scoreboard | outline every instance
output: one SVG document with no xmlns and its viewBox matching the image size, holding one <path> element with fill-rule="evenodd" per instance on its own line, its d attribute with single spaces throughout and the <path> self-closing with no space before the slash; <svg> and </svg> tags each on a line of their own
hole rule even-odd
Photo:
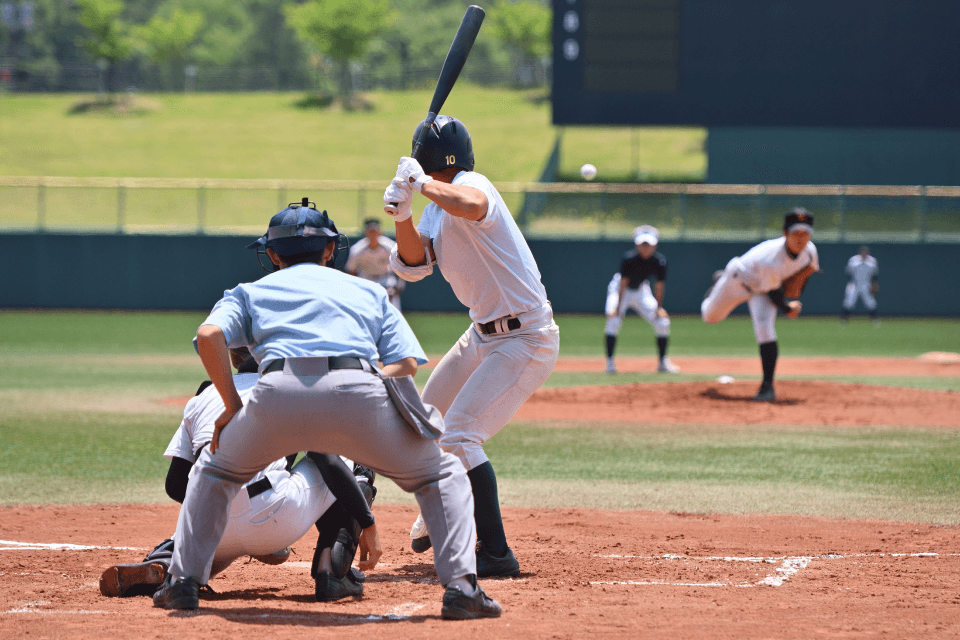
<svg viewBox="0 0 960 640">
<path fill-rule="evenodd" d="M 559 125 L 673 125 L 755 127 L 897 127 L 960 128 L 960 0 L 553 0 L 553 123 Z"/>
</svg>

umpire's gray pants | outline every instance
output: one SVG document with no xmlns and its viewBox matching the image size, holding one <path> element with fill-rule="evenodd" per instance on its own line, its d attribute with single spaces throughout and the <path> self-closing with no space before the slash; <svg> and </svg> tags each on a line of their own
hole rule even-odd
<svg viewBox="0 0 960 640">
<path fill-rule="evenodd" d="M 245 405 L 222 431 L 215 455 L 205 446 L 190 475 L 186 496 L 179 515 L 170 572 L 175 577 L 194 577 L 204 584 L 209 580 L 212 561 L 228 520 L 228 508 L 241 486 L 272 461 L 301 450 L 343 455 L 393 480 L 403 490 L 414 493 L 431 535 L 436 570 L 442 585 L 462 576 L 476 573 L 474 506 L 470 482 L 460 461 L 452 454 L 443 452 L 436 441 L 420 437 L 401 417 L 388 396 L 382 380 L 371 372 L 350 369 L 330 371 L 317 376 L 316 363 L 326 359 L 288 359 L 283 370 L 262 375 Z M 311 367 L 299 366 L 308 360 Z"/>
</svg>

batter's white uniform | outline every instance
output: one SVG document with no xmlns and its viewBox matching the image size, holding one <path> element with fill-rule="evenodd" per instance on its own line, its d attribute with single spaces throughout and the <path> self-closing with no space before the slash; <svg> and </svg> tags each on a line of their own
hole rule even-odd
<svg viewBox="0 0 960 640">
<path fill-rule="evenodd" d="M 878 305 L 871 291 L 871 284 L 873 280 L 879 273 L 878 263 L 874 257 L 870 255 L 863 257 L 860 253 L 850 258 L 846 266 L 846 273 L 851 276 L 850 282 L 846 285 L 843 302 L 843 308 L 848 311 L 853 309 L 858 298 L 862 298 L 865 307 L 870 311 L 874 311 Z"/>
<path fill-rule="evenodd" d="M 796 258 L 791 257 L 785 247 L 785 236 L 761 242 L 742 256 L 731 259 L 701 306 L 702 319 L 706 322 L 712 324 L 722 321 L 740 304 L 747 302 L 757 342 L 763 344 L 776 340 L 775 323 L 777 308 L 766 293 L 780 288 L 784 279 L 810 265 L 819 270 L 818 254 L 813 242 L 809 242 Z"/>
<path fill-rule="evenodd" d="M 231 504 L 228 524 L 215 555 L 212 574 L 221 571 L 235 559 L 248 555 L 270 555 L 297 541 L 310 530 L 323 513 L 335 502 L 335 498 L 326 486 L 316 465 L 305 457 L 297 463 L 290 472 L 285 469 L 286 459 L 277 460 L 255 476 L 237 495 Z M 215 420 L 224 410 L 223 402 L 215 387 L 211 385 L 187 403 L 181 424 L 164 453 L 167 459 L 178 457 L 194 463 L 198 459 L 200 451 L 212 438 Z M 258 373 L 241 373 L 233 376 L 236 387 L 244 405 L 259 377 Z M 250 487 L 262 488 L 264 477 L 271 486 L 250 498 Z"/>
<path fill-rule="evenodd" d="M 405 284 L 394 272 L 389 265 L 390 254 L 397 244 L 394 240 L 381 234 L 377 239 L 377 248 L 371 248 L 369 238 L 364 237 L 351 246 L 348 259 L 344 268 L 347 272 L 355 274 L 359 277 L 376 282 L 385 288 L 390 295 L 390 301 L 397 309 L 401 309 L 400 295 Z"/>
<path fill-rule="evenodd" d="M 440 441 L 441 447 L 459 457 L 468 471 L 488 461 L 481 445 L 501 429 L 514 415 L 520 407 L 548 378 L 558 358 L 559 332 L 533 255 L 498 191 L 486 177 L 476 172 L 460 171 L 452 184 L 476 188 L 486 195 L 488 202 L 486 216 L 480 221 L 473 221 L 447 214 L 435 203 L 428 204 L 416 229 L 431 239 L 438 267 L 460 302 L 467 306 L 473 323 L 447 353 L 429 377 L 422 395 L 424 402 L 436 406 L 443 414 L 446 427 Z M 493 322 L 495 333 L 482 334 L 477 325 Z M 519 319 L 520 329 L 510 330 L 506 325 L 511 318 Z"/>
<path fill-rule="evenodd" d="M 614 274 L 608 286 L 605 308 L 607 319 L 605 329 L 605 335 L 618 335 L 624 316 L 628 310 L 632 310 L 646 320 L 654 329 L 657 337 L 669 337 L 671 324 L 669 318 L 660 316 L 657 312 L 659 306 L 651 288 L 649 280 L 644 280 L 636 290 L 626 288 L 618 304 L 621 276 L 619 272 Z"/>
</svg>

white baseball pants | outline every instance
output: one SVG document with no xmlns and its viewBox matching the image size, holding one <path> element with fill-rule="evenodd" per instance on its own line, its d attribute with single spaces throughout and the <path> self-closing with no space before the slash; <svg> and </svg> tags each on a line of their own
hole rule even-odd
<svg viewBox="0 0 960 640">
<path fill-rule="evenodd" d="M 551 307 L 545 306 L 536 311 L 520 315 L 522 328 L 509 333 L 484 335 L 472 324 L 446 354 L 430 376 L 422 394 L 424 402 L 433 405 L 444 415 L 445 431 L 440 440 L 441 447 L 459 458 L 468 471 L 489 460 L 482 448 L 483 443 L 505 426 L 521 406 L 548 378 L 557 361 L 559 349 L 559 329 L 553 320 Z M 429 527 L 432 540 L 433 528 Z"/>
<path fill-rule="evenodd" d="M 875 310 L 877 306 L 877 302 L 875 298 L 870 292 L 870 283 L 858 283 L 851 281 L 846 285 L 843 302 L 843 308 L 849 311 L 853 309 L 858 298 L 862 299 L 863 303 L 867 310 L 871 311 Z"/>
<path fill-rule="evenodd" d="M 646 320 L 654 329 L 657 337 L 670 337 L 670 318 L 657 315 L 659 306 L 651 288 L 649 281 L 645 280 L 636 290 L 626 289 L 617 307 L 617 301 L 619 290 L 611 291 L 609 286 L 605 307 L 607 318 L 604 334 L 614 336 L 619 335 L 623 320 L 628 310 L 632 310 Z"/>
<path fill-rule="evenodd" d="M 777 307 L 765 293 L 752 293 L 742 282 L 742 276 L 735 265 L 729 263 L 708 296 L 701 304 L 701 316 L 706 323 L 715 324 L 725 319 L 740 304 L 747 302 L 757 342 L 762 344 L 776 340 L 775 321 L 777 313 Z"/>
</svg>

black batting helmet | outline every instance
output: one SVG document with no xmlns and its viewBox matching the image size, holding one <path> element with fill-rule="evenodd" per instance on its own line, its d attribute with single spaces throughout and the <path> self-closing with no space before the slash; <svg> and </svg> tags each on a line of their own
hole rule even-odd
<svg viewBox="0 0 960 640">
<path fill-rule="evenodd" d="M 257 249 L 258 261 L 267 248 L 271 249 L 281 257 L 307 253 L 322 252 L 330 241 L 335 243 L 332 259 L 326 265 L 334 267 L 341 249 L 346 248 L 346 237 L 338 232 L 336 226 L 325 211 L 317 211 L 315 203 L 309 202 L 308 198 L 303 198 L 301 203 L 290 203 L 287 208 L 273 216 L 270 221 L 267 233 L 249 245 L 247 249 Z"/>
<path fill-rule="evenodd" d="M 439 114 L 424 139 L 417 159 L 426 174 L 450 167 L 458 167 L 471 172 L 474 167 L 474 154 L 470 135 L 463 123 L 455 118 Z M 413 141 L 414 147 L 426 120 L 418 124 L 414 132 Z"/>
</svg>

